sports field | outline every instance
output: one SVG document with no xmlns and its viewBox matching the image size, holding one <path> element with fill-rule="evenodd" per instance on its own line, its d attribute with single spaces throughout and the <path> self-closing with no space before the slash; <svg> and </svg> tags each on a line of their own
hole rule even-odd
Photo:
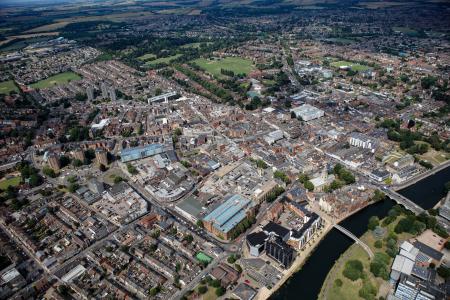
<svg viewBox="0 0 450 300">
<path fill-rule="evenodd" d="M 221 76 L 221 69 L 229 70 L 234 72 L 236 74 L 247 74 L 254 70 L 254 66 L 251 60 L 238 57 L 226 57 L 226 58 L 215 60 L 210 60 L 202 58 L 192 61 L 207 72 L 212 74 L 216 76 Z"/>
<path fill-rule="evenodd" d="M 338 68 L 343 66 L 347 66 L 351 68 L 354 71 L 364 71 L 369 69 L 370 67 L 363 65 L 346 61 L 339 61 L 331 63 L 331 66 Z"/>
<path fill-rule="evenodd" d="M 3 94 L 8 95 L 13 91 L 18 92 L 19 90 L 17 86 L 15 84 L 13 80 L 8 81 L 0 82 L 0 94 Z"/>
<path fill-rule="evenodd" d="M 174 54 L 176 55 L 160 58 L 154 60 L 148 61 L 147 61 L 145 65 L 152 66 L 157 65 L 163 63 L 167 63 L 167 64 L 179 57 L 182 55 L 180 54 Z"/>
<path fill-rule="evenodd" d="M 212 258 L 204 253 L 202 252 L 198 252 L 196 255 L 196 259 L 200 261 L 201 262 L 205 262 L 210 263 L 212 260 Z"/>
<path fill-rule="evenodd" d="M 69 71 L 52 76 L 44 80 L 39 81 L 30 85 L 31 87 L 36 88 L 45 88 L 52 87 L 52 86 L 65 84 L 73 80 L 78 80 L 82 78 L 77 74 Z"/>
</svg>

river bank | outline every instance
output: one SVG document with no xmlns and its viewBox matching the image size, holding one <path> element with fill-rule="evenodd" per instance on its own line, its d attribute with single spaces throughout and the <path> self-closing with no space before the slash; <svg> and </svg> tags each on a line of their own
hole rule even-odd
<svg viewBox="0 0 450 300">
<path fill-rule="evenodd" d="M 290 279 L 285 282 L 269 299 L 292 299 L 292 295 L 301 295 L 301 299 L 317 299 L 323 284 L 329 272 L 335 263 L 348 248 L 353 245 L 353 241 L 344 236 L 338 230 L 330 230 L 304 263 L 300 271 L 294 273 Z M 420 181 L 398 192 L 407 197 L 425 209 L 433 208 L 442 197 L 445 183 L 450 177 L 450 167 L 447 168 Z M 358 237 L 362 236 L 366 230 L 368 219 L 373 215 L 377 216 L 381 219 L 385 217 L 387 213 L 395 204 L 394 200 L 388 199 L 384 201 L 375 203 L 363 209 L 359 212 L 341 222 L 340 225 L 344 227 Z"/>
</svg>

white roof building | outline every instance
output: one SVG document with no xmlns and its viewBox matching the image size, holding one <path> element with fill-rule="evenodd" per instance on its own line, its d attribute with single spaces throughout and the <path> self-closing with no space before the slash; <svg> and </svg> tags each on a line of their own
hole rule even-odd
<svg viewBox="0 0 450 300">
<path fill-rule="evenodd" d="M 293 108 L 289 111 L 294 112 L 294 113 L 298 119 L 300 116 L 302 120 L 307 121 L 308 121 L 319 118 L 323 116 L 324 116 L 324 111 L 317 108 L 308 104 L 305 104 L 295 108 Z"/>
</svg>

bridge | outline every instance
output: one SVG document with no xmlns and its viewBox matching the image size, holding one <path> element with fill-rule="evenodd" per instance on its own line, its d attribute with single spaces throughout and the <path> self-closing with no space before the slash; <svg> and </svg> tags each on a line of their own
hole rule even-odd
<svg viewBox="0 0 450 300">
<path fill-rule="evenodd" d="M 371 259 L 375 256 L 374 255 L 372 251 L 369 247 L 353 234 L 349 231 L 343 227 L 337 224 L 335 224 L 334 227 L 335 228 L 352 239 L 365 250 Z"/>
<path fill-rule="evenodd" d="M 424 212 L 425 212 L 425 210 L 416 204 L 414 202 L 395 191 L 391 190 L 392 189 L 383 188 L 382 190 L 386 195 L 399 204 L 410 210 L 415 214 L 418 215 Z"/>
</svg>

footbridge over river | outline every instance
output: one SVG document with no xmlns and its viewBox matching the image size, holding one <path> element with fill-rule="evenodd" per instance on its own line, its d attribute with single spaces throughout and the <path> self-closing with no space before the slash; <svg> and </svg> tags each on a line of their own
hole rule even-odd
<svg viewBox="0 0 450 300">
<path fill-rule="evenodd" d="M 369 246 L 368 246 L 358 238 L 352 233 L 343 227 L 337 224 L 335 224 L 334 227 L 335 228 L 352 239 L 365 250 L 371 259 L 375 256 L 374 255 L 372 251 Z"/>
</svg>

